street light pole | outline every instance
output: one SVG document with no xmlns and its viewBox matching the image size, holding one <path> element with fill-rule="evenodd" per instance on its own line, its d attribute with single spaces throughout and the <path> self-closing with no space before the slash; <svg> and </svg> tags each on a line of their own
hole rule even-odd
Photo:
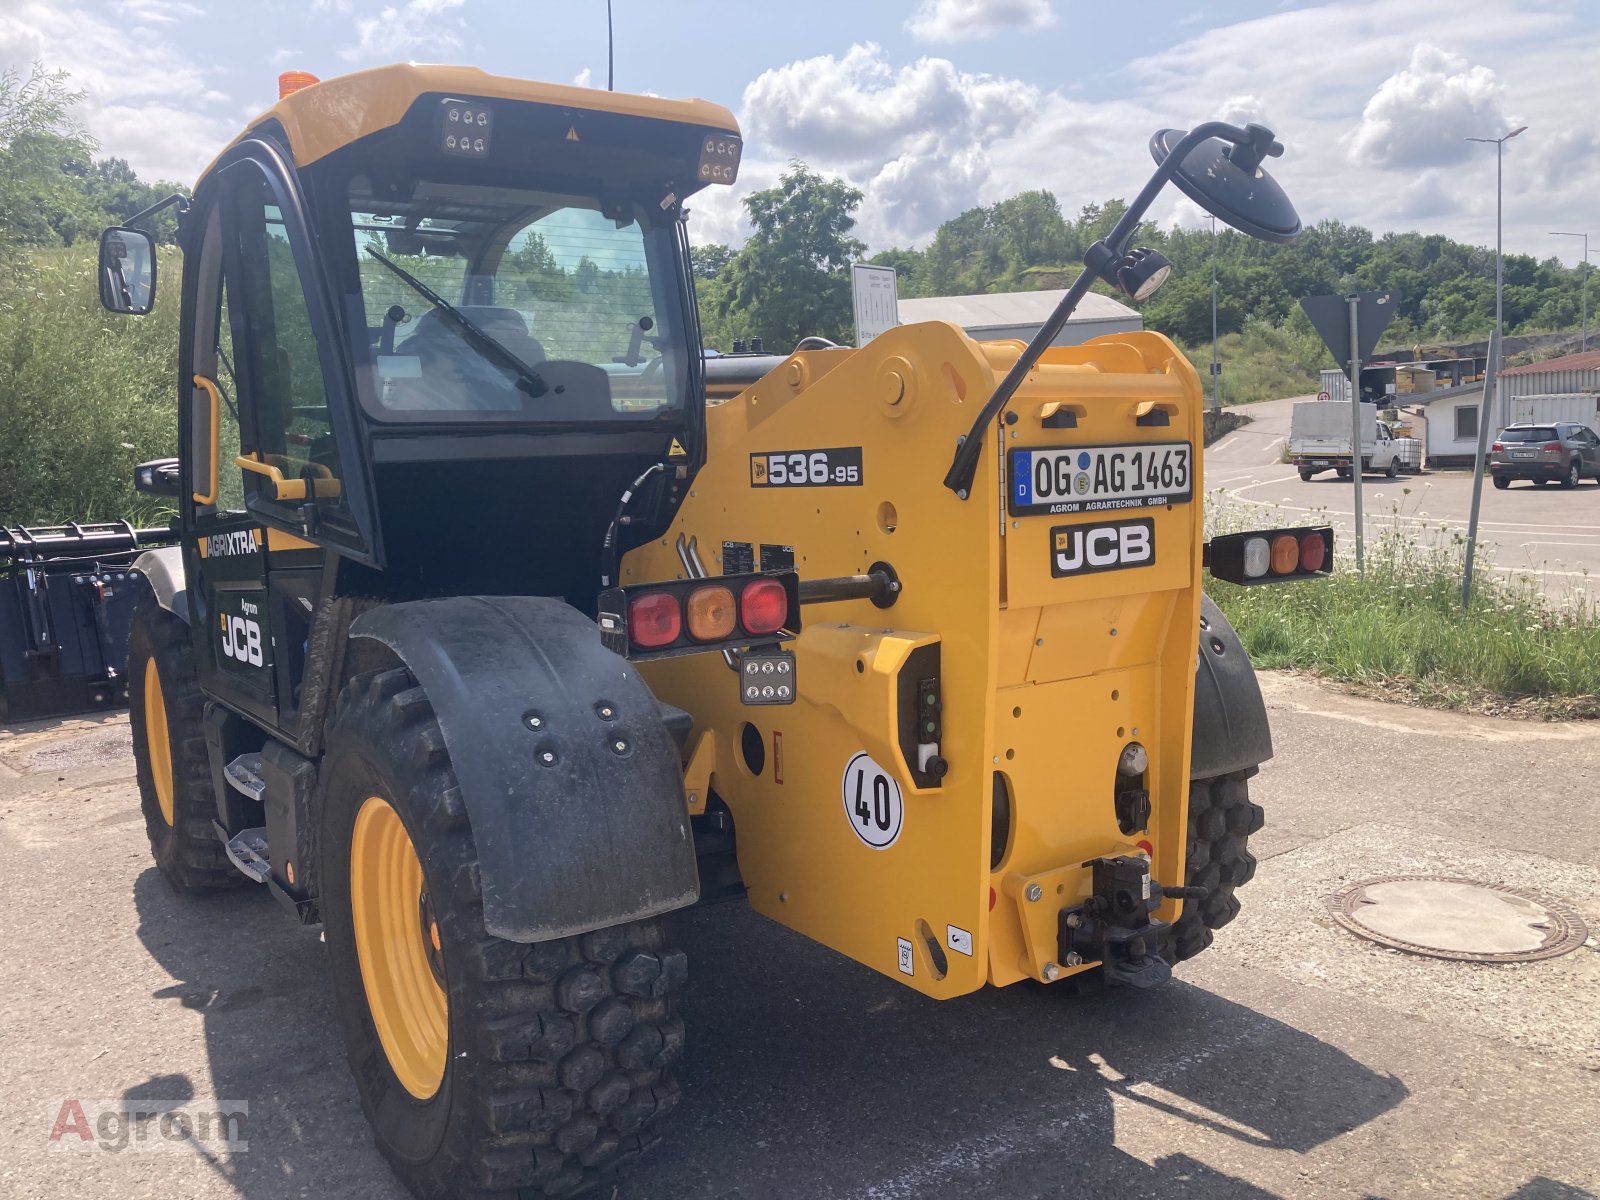
<svg viewBox="0 0 1600 1200">
<path fill-rule="evenodd" d="M 1489 355 L 1479 416 L 1473 487 L 1465 552 L 1466 556 L 1462 590 L 1462 605 L 1469 608 L 1490 420 L 1492 413 L 1493 392 L 1498 386 L 1499 360 L 1503 352 L 1502 306 L 1503 290 L 1502 244 L 1503 240 L 1503 144 L 1529 128 L 1523 125 L 1498 138 L 1468 138 L 1464 140 L 1497 145 L 1496 256 L 1495 323 L 1490 340 Z"/>
<path fill-rule="evenodd" d="M 1552 231 L 1551 236 L 1569 236 L 1581 238 L 1583 243 L 1582 274 L 1582 323 L 1581 350 L 1587 351 L 1587 301 L 1588 279 L 1588 234 L 1557 231 Z"/>
</svg>

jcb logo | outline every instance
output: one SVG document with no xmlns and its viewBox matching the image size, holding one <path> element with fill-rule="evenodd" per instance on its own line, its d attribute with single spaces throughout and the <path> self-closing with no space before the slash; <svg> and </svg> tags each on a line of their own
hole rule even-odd
<svg viewBox="0 0 1600 1200">
<path fill-rule="evenodd" d="M 1153 519 L 1145 518 L 1097 525 L 1079 525 L 1053 528 L 1051 570 L 1053 577 L 1059 577 L 1148 565 L 1154 563 Z"/>
<path fill-rule="evenodd" d="M 248 617 L 220 614 L 222 648 L 225 656 L 243 665 L 259 667 L 264 663 L 261 628 L 257 621 Z"/>
</svg>

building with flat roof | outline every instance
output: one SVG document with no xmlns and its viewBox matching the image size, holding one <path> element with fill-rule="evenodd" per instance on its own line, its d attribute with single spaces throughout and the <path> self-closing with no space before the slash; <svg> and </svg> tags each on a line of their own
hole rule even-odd
<svg viewBox="0 0 1600 1200">
<path fill-rule="evenodd" d="M 897 302 L 902 325 L 934 320 L 945 321 L 961 327 L 972 339 L 983 341 L 1016 339 L 1027 342 L 1037 333 L 1066 293 L 1064 289 L 909 299 Z M 1144 328 L 1141 313 L 1109 297 L 1092 292 L 1085 296 L 1053 345 L 1076 345 L 1103 334 L 1140 331 Z"/>
</svg>

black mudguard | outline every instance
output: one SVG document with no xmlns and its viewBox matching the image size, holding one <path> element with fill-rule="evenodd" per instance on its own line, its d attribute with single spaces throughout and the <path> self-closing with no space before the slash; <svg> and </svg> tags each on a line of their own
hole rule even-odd
<svg viewBox="0 0 1600 1200">
<path fill-rule="evenodd" d="M 132 565 L 132 570 L 142 575 L 149 585 L 157 601 L 162 608 L 175 614 L 187 624 L 190 620 L 186 592 L 186 581 L 181 547 L 170 546 L 145 551 L 136 558 Z"/>
<path fill-rule="evenodd" d="M 1212 778 L 1258 765 L 1273 756 L 1268 718 L 1254 670 L 1235 630 L 1212 600 L 1203 595 L 1199 638 L 1190 779 Z"/>
<path fill-rule="evenodd" d="M 422 686 L 440 723 L 472 829 L 480 865 L 486 930 L 492 935 L 520 942 L 543 941 L 648 917 L 690 905 L 699 897 L 696 862 L 675 742 L 649 689 L 629 662 L 603 648 L 595 624 L 558 599 L 524 597 L 457 597 L 386 605 L 363 613 L 351 626 L 351 636 L 377 639 L 395 652 Z"/>
</svg>

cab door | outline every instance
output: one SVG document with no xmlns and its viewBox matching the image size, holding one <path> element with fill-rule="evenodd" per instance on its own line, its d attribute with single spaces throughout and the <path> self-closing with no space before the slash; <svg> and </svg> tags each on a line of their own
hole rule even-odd
<svg viewBox="0 0 1600 1200">
<path fill-rule="evenodd" d="M 242 153 L 218 172 L 206 216 L 205 252 L 195 285 L 196 313 L 218 311 L 214 326 L 197 317 L 190 342 L 197 376 L 212 370 L 218 399 L 203 380 L 191 395 L 192 461 L 215 462 L 215 483 L 203 476 L 192 494 L 200 596 L 213 632 L 209 686 L 226 702 L 294 739 L 313 622 L 340 553 L 364 558 L 367 546 L 352 511 L 334 414 L 349 413 L 345 375 L 327 306 L 319 300 L 316 262 L 292 179 L 265 145 L 259 157 Z M 220 300 L 208 303 L 207 287 L 215 289 Z"/>
<path fill-rule="evenodd" d="M 183 459 L 182 508 L 191 626 L 196 632 L 196 665 L 207 693 L 267 724 L 276 722 L 271 623 L 266 614 L 266 570 L 263 527 L 246 508 L 242 473 L 235 464 L 245 440 L 254 440 L 248 411 L 241 410 L 229 334 L 236 302 L 234 281 L 228 276 L 225 175 L 210 178 L 196 196 L 190 219 L 194 231 L 185 260 L 183 311 L 181 416 L 186 444 Z"/>
</svg>

